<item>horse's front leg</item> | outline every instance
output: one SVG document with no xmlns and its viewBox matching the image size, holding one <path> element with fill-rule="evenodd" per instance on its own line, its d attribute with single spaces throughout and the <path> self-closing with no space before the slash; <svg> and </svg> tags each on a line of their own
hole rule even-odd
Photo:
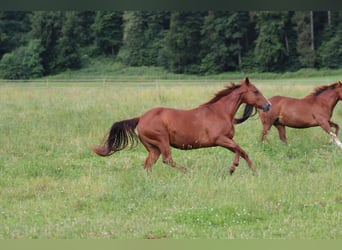
<svg viewBox="0 0 342 250">
<path fill-rule="evenodd" d="M 236 169 L 237 166 L 238 168 L 239 162 L 239 158 L 240 156 L 238 152 L 236 150 L 235 153 L 235 157 L 234 155 L 233 165 L 230 167 L 229 172 L 232 175 Z M 230 149 L 233 153 L 234 151 L 234 150 L 229 148 L 229 151 Z"/>
<path fill-rule="evenodd" d="M 245 160 L 248 165 L 250 169 L 252 169 L 255 175 L 258 175 L 258 173 L 254 165 L 250 159 L 248 155 L 233 139 L 226 137 L 221 136 L 217 141 L 217 145 L 226 148 L 235 153 L 235 158 L 234 156 L 233 164 L 230 168 L 230 174 L 233 174 L 236 168 L 239 164 L 239 158 L 240 156 Z"/>
<path fill-rule="evenodd" d="M 247 153 L 241 148 L 237 145 L 235 156 L 235 158 L 239 156 L 240 155 L 247 163 L 249 167 L 253 172 L 257 177 L 258 175 L 258 171 L 256 169 L 254 165 L 250 159 Z M 235 171 L 231 172 L 231 175 L 233 172 Z"/>
</svg>

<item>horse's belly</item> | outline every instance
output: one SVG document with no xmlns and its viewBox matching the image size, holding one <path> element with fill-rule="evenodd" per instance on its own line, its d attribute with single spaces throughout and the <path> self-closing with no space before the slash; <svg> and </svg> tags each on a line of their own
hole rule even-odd
<svg viewBox="0 0 342 250">
<path fill-rule="evenodd" d="M 174 136 L 173 137 L 171 133 L 170 135 L 170 145 L 175 148 L 186 150 L 194 149 L 211 146 L 213 144 L 211 140 L 209 138 L 205 137 L 201 137 L 200 135 L 194 136 L 187 134 L 178 134 Z"/>
<path fill-rule="evenodd" d="M 296 116 L 298 115 L 281 115 L 279 116 L 279 120 L 280 124 L 290 127 L 295 128 L 305 128 L 312 127 L 317 125 L 317 123 L 313 118 L 308 115 Z"/>
<path fill-rule="evenodd" d="M 188 143 L 178 144 L 170 143 L 171 146 L 178 149 L 185 150 L 198 149 L 196 148 L 206 147 L 204 146 L 199 142 L 194 142 L 192 143 Z"/>
</svg>

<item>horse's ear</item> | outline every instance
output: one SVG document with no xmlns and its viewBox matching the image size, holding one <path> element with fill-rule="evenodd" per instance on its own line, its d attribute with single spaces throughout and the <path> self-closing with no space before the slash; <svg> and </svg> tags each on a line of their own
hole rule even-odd
<svg viewBox="0 0 342 250">
<path fill-rule="evenodd" d="M 250 83 L 249 78 L 247 76 L 244 81 L 245 83 L 245 84 L 249 85 Z"/>
</svg>

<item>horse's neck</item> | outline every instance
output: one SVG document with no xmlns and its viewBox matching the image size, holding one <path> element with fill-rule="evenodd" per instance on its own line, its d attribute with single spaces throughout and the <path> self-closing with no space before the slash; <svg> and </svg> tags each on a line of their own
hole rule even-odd
<svg viewBox="0 0 342 250">
<path fill-rule="evenodd" d="M 323 105 L 324 103 L 324 106 L 329 107 L 330 110 L 332 110 L 336 105 L 339 99 L 338 98 L 338 94 L 333 91 L 329 90 L 329 91 L 322 92 L 320 95 L 316 96 L 311 95 L 313 96 L 312 97 L 317 103 Z"/>
<path fill-rule="evenodd" d="M 215 103 L 213 104 L 213 108 L 220 110 L 221 112 L 222 113 L 230 117 L 230 119 L 233 119 L 239 108 L 242 103 L 241 96 L 240 94 L 236 94 L 232 93 L 229 95 L 224 97 Z"/>
</svg>

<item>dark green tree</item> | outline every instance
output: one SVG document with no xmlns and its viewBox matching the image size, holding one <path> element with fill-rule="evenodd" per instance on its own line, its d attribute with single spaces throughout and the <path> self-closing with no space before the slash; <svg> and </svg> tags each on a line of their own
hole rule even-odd
<svg viewBox="0 0 342 250">
<path fill-rule="evenodd" d="M 294 71 L 299 69 L 300 67 L 300 63 L 298 58 L 297 45 L 297 35 L 293 21 L 292 22 L 295 11 L 291 11 L 287 12 L 287 17 L 285 23 L 284 30 L 285 48 L 286 46 L 287 57 L 286 61 L 284 63 L 284 68 L 285 70 Z"/>
<path fill-rule="evenodd" d="M 24 45 L 27 41 L 27 34 L 30 30 L 30 18 L 31 12 L 15 11 L 5 11 L 0 13 L 0 59 L 4 53 L 8 53 L 22 45 Z"/>
<path fill-rule="evenodd" d="M 287 12 L 263 11 L 257 13 L 257 21 L 256 28 L 258 32 L 258 36 L 255 42 L 256 45 L 254 53 L 255 59 L 258 65 L 260 71 L 284 71 L 285 69 L 284 65 L 285 65 L 288 58 L 289 53 L 287 49 L 286 40 L 286 34 L 285 29 L 287 21 L 288 16 Z"/>
<path fill-rule="evenodd" d="M 37 11 L 33 13 L 31 21 L 32 22 L 31 37 L 34 39 L 39 39 L 43 48 L 42 57 L 42 61 L 44 69 L 44 74 L 48 75 L 49 74 L 54 73 L 58 52 L 56 48 L 57 42 L 61 36 L 61 32 L 63 24 L 65 17 L 65 13 L 60 11 Z"/>
<path fill-rule="evenodd" d="M 31 40 L 26 46 L 22 46 L 14 50 L 13 52 L 4 54 L 4 55 L 0 62 L 0 74 L 2 78 L 9 79 L 25 79 L 41 77 L 43 74 L 43 66 L 41 60 L 41 54 L 43 49 L 39 40 Z"/>
<path fill-rule="evenodd" d="M 249 24 L 249 16 L 248 12 L 232 12 L 222 11 L 212 12 L 212 11 L 205 17 L 202 32 L 202 51 L 203 57 L 201 63 L 201 72 L 206 73 L 217 73 L 229 70 L 236 70 L 241 69 L 241 65 L 243 50 L 245 45 L 244 40 L 246 38 Z"/>
<path fill-rule="evenodd" d="M 144 11 L 125 11 L 124 16 L 124 27 L 123 46 L 120 52 L 119 58 L 124 64 L 132 66 L 140 66 L 144 65 L 145 59 L 145 48 L 146 44 L 144 31 L 145 32 L 147 28 L 147 13 Z"/>
<path fill-rule="evenodd" d="M 163 43 L 165 35 L 165 30 L 168 29 L 169 21 L 169 12 L 149 11 L 126 11 L 124 15 L 124 33 L 123 46 L 120 52 L 120 59 L 124 64 L 132 66 L 140 66 L 144 65 L 148 66 L 153 65 L 158 65 L 160 62 L 160 57 L 162 53 Z"/>
<path fill-rule="evenodd" d="M 129 66 L 161 66 L 172 72 L 181 73 L 199 73 L 206 74 L 240 70 L 275 71 L 296 70 L 302 67 L 318 68 L 322 67 L 341 68 L 341 33 L 342 13 L 334 11 L 248 11 L 208 11 L 204 12 L 194 11 L 124 11 L 35 11 L 31 12 L 15 11 L 1 11 L 0 16 L 0 59 L 6 54 L 2 67 L 3 76 L 6 68 L 4 62 L 25 68 L 16 56 L 28 58 L 27 53 L 30 40 L 38 40 L 41 44 L 39 53 L 33 53 L 40 56 L 44 76 L 68 69 L 78 69 L 82 62 L 91 61 L 91 57 L 108 56 Z M 31 77 L 30 74 L 22 73 L 15 74 L 11 67 L 10 78 Z M 31 70 L 22 70 L 18 68 L 18 72 L 28 72 Z"/>
<path fill-rule="evenodd" d="M 314 49 L 316 52 L 316 59 L 319 60 L 318 56 L 318 50 L 322 44 L 323 43 L 331 38 L 331 37 L 327 36 L 327 32 L 329 24 L 328 15 L 328 11 L 316 11 L 312 12 L 313 16 L 312 15 L 313 21 L 313 28 L 314 32 L 313 36 L 314 42 Z M 335 15 L 333 15 L 333 20 L 336 20 Z M 335 31 L 337 27 L 334 27 Z"/>
<path fill-rule="evenodd" d="M 147 24 L 147 28 L 144 33 L 145 47 L 144 61 L 144 65 L 150 66 L 151 65 L 157 66 L 160 65 L 165 65 L 165 59 L 163 53 L 164 44 L 166 35 L 169 28 L 170 18 L 170 12 L 164 11 L 151 11 L 147 12 Z"/>
<path fill-rule="evenodd" d="M 342 68 L 342 12 L 332 12 L 326 30 L 325 38 L 321 46 L 318 51 L 320 60 L 320 66 L 324 67 L 333 68 Z"/>
<path fill-rule="evenodd" d="M 115 56 L 118 54 L 119 50 L 122 45 L 123 33 L 123 16 L 122 18 L 123 13 L 120 11 L 98 11 L 96 14 L 95 21 L 92 27 L 94 31 L 94 38 L 95 44 L 99 53 L 108 56 Z"/>
<path fill-rule="evenodd" d="M 296 48 L 298 52 L 299 56 L 299 60 L 301 64 L 301 66 L 307 68 L 311 68 L 315 67 L 316 61 L 316 57 L 314 39 L 314 30 L 313 25 L 314 25 L 312 16 L 314 12 L 306 11 L 307 12 L 300 11 L 296 11 L 293 17 L 293 21 L 295 24 L 295 28 L 297 35 L 297 41 Z"/>
<path fill-rule="evenodd" d="M 82 11 L 80 12 L 76 12 L 77 17 L 78 15 L 79 20 L 79 24 L 80 28 L 79 32 L 79 39 L 81 47 L 86 47 L 92 45 L 94 42 L 94 31 L 92 28 L 93 23 L 94 25 L 96 13 L 95 11 Z"/>
<path fill-rule="evenodd" d="M 178 73 L 198 73 L 201 57 L 200 58 L 201 48 L 201 38 L 202 40 L 201 29 L 203 24 L 205 13 L 201 12 L 195 12 L 185 11 L 183 12 L 172 12 L 170 20 L 170 28 L 168 33 L 166 37 L 165 45 L 166 45 L 165 51 L 165 55 L 167 59 L 167 67 L 171 72 Z"/>
<path fill-rule="evenodd" d="M 65 20 L 62 27 L 61 31 L 60 36 L 57 43 L 56 50 L 58 54 L 53 68 L 57 71 L 62 71 L 68 69 L 76 69 L 80 68 L 81 64 L 80 47 L 81 42 L 81 38 L 80 34 L 81 32 L 80 19 L 76 12 L 72 11 L 65 12 Z"/>
</svg>

